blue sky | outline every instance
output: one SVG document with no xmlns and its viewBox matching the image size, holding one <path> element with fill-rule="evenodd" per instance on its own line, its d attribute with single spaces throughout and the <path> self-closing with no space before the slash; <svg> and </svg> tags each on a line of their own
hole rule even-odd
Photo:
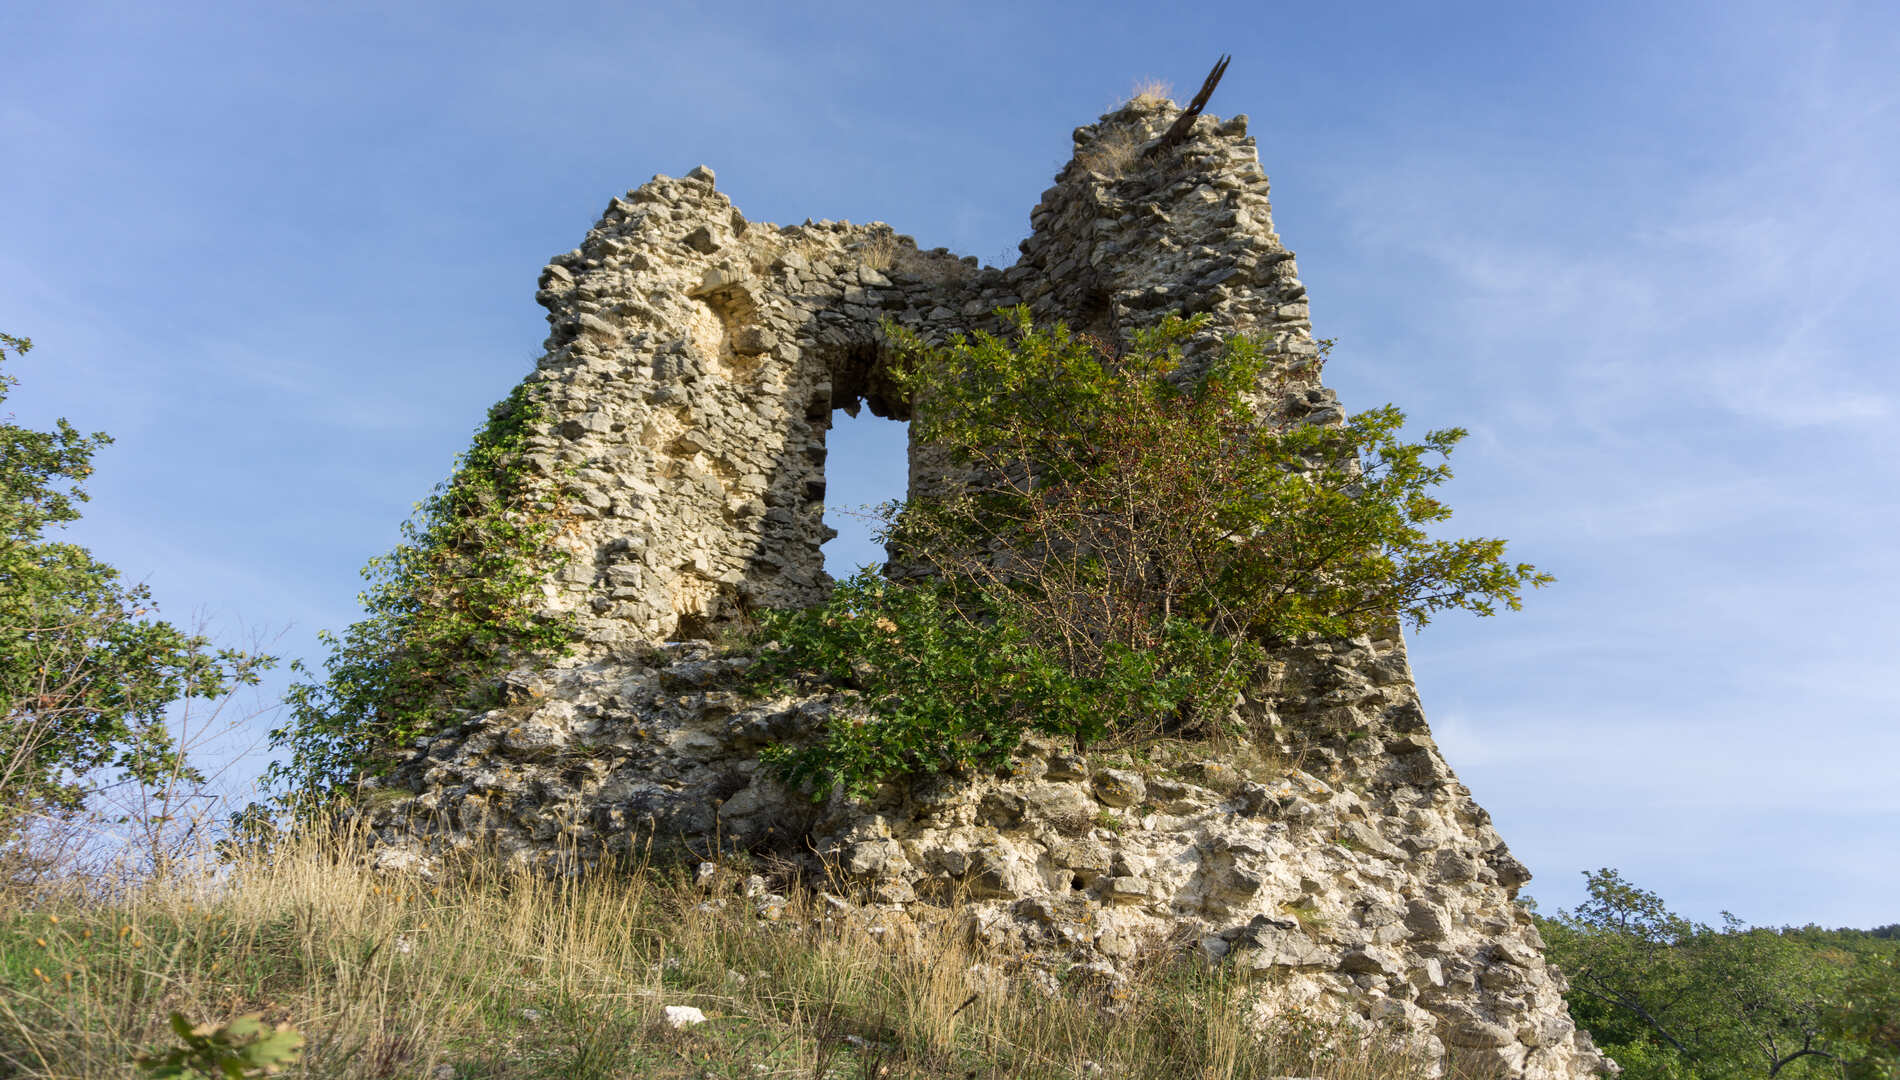
<svg viewBox="0 0 1900 1080">
<path fill-rule="evenodd" d="M 351 621 L 359 568 L 447 468 L 490 404 L 531 368 L 545 332 L 533 283 L 547 257 L 575 246 L 612 194 L 704 162 L 753 221 L 886 220 L 930 245 L 1006 263 L 1078 126 L 1156 76 L 1190 94 L 1218 53 L 1235 59 L 1209 111 L 1251 115 L 1282 236 L 1299 255 L 1318 334 L 1340 341 L 1327 376 L 1350 407 L 1398 403 L 1419 427 L 1469 427 L 1447 495 L 1464 535 L 1498 535 L 1560 579 L 1515 616 L 1441 619 L 1411 641 L 1425 706 L 1450 760 L 1539 879 L 1530 888 L 1547 908 L 1576 903 L 1584 870 L 1611 865 L 1695 918 L 1865 926 L 1900 920 L 1899 474 L 1892 431 L 1900 405 L 1900 11 L 1887 4 L 1692 3 L 1291 5 L 1210 2 L 1175 11 L 1151 4 L 111 4 L 76 1 L 1 11 L 0 329 L 36 339 L 9 408 L 37 427 L 57 416 L 112 433 L 75 538 L 154 588 L 168 618 L 207 616 L 227 639 L 265 630 L 287 656 L 319 657 L 314 633 Z M 889 447 L 899 428 L 867 418 L 839 428 L 829 466 L 833 499 L 850 505 L 896 494 Z"/>
</svg>

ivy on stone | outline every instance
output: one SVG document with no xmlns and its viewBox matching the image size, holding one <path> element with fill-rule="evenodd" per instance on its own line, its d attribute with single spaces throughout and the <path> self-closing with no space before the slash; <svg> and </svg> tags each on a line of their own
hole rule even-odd
<svg viewBox="0 0 1900 1080">
<path fill-rule="evenodd" d="M 320 806 L 369 775 L 385 773 L 400 750 L 463 714 L 496 701 L 501 673 L 532 654 L 564 654 L 572 644 L 574 617 L 548 609 L 542 586 L 567 558 L 552 542 L 566 521 L 559 484 L 537 474 L 527 458 L 527 439 L 546 414 L 539 387 L 530 381 L 495 406 L 454 470 L 402 527 L 403 541 L 361 571 L 369 587 L 358 597 L 367 615 L 340 634 L 319 635 L 330 651 L 322 681 L 297 682 L 287 693 L 288 722 L 271 733 L 272 745 L 290 753 L 267 774 L 293 806 Z"/>
</svg>

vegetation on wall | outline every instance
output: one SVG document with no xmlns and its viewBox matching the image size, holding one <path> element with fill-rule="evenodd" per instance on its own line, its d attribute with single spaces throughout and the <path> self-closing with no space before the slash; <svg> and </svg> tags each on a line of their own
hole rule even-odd
<svg viewBox="0 0 1900 1080">
<path fill-rule="evenodd" d="M 274 658 L 215 646 L 209 638 L 152 617 L 156 607 L 147 586 L 124 584 L 118 571 L 80 546 L 52 538 L 55 531 L 78 519 L 94 452 L 111 441 L 104 433 L 82 434 L 63 418 L 49 431 L 37 431 L 13 423 L 10 417 L 0 422 L 0 849 L 8 844 L 25 821 L 76 816 L 106 784 L 154 785 L 201 780 L 167 722 L 167 708 L 180 701 L 221 698 L 237 686 L 254 685 Z M 31 340 L 0 334 L 0 362 L 26 354 Z M 0 403 L 18 380 L 0 372 Z"/>
<path fill-rule="evenodd" d="M 930 571 L 889 583 L 858 578 L 813 611 L 769 615 L 760 678 L 831 685 L 859 693 L 866 715 L 831 723 L 814 745 L 779 749 L 768 759 L 821 796 L 837 786 L 859 794 L 898 776 L 1003 760 L 1028 728 L 1066 735 L 1080 744 L 1219 730 L 1268 649 L 1309 635 L 1346 636 L 1383 631 L 1399 619 L 1418 627 L 1442 609 L 1486 614 L 1520 605 L 1520 591 L 1552 580 L 1528 564 L 1506 562 L 1501 539 L 1434 539 L 1426 529 L 1451 513 L 1430 491 L 1451 476 L 1442 461 L 1465 433 L 1454 428 L 1403 441 L 1403 414 L 1388 405 L 1330 424 L 1264 421 L 1259 395 L 1275 396 L 1275 357 L 1248 336 L 1234 337 L 1202 373 L 1183 372 L 1183 345 L 1203 321 L 1171 319 L 1119 350 L 1059 325 L 1042 329 L 1020 308 L 1008 312 L 1004 336 L 977 333 L 936 349 L 891 329 L 907 357 L 897 376 L 912 395 L 916 437 L 948 454 L 971 481 L 955 490 L 887 507 L 885 536 L 906 563 Z"/>
<path fill-rule="evenodd" d="M 572 617 L 547 609 L 544 584 L 565 558 L 553 542 L 565 519 L 554 486 L 534 475 L 524 455 L 528 433 L 544 414 L 533 384 L 524 383 L 496 405 L 451 474 L 402 527 L 403 542 L 363 568 L 368 587 L 359 597 L 367 616 L 339 634 L 320 635 L 329 652 L 323 680 L 298 682 L 287 693 L 288 720 L 271 733 L 272 746 L 289 753 L 266 774 L 297 802 L 319 803 L 392 764 L 392 756 L 416 737 L 437 730 L 454 714 L 495 701 L 500 673 L 532 652 L 563 653 L 571 643 Z"/>
<path fill-rule="evenodd" d="M 1590 899 L 1574 911 L 1537 919 L 1551 960 L 1571 979 L 1567 998 L 1573 1017 L 1624 1070 L 1624 1080 L 1725 1080 L 1744 1077 L 1841 1078 L 1845 1080 L 1893 1080 L 1900 1075 L 1900 943 L 1891 926 L 1872 931 L 1748 927 L 1727 913 L 1719 930 L 1670 913 L 1662 898 L 1623 879 L 1615 870 L 1605 869 L 1586 874 Z"/>
<path fill-rule="evenodd" d="M 995 765 L 1007 759 L 1026 729 L 1074 739 L 1081 746 L 1108 736 L 1116 718 L 1172 714 L 1205 688 L 1195 677 L 1209 643 L 1180 623 L 1176 637 L 1150 650 L 1113 647 L 1094 671 L 1076 672 L 1065 666 L 1058 652 L 1035 639 L 1018 606 L 961 604 L 946 581 L 929 579 L 899 585 L 868 570 L 838 584 L 824 605 L 807 611 L 763 613 L 762 634 L 770 643 L 752 673 L 764 686 L 791 680 L 848 688 L 863 705 L 829 722 L 816 746 L 767 746 L 760 758 L 820 800 L 839 788 L 852 797 L 867 797 L 884 780 Z"/>
</svg>

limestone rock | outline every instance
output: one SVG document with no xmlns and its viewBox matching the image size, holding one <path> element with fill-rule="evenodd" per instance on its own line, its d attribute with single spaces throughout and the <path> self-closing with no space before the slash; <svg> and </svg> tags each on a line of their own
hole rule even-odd
<svg viewBox="0 0 1900 1080">
<path fill-rule="evenodd" d="M 1092 784 L 1095 797 L 1108 807 L 1125 808 L 1141 802 L 1146 794 L 1145 784 L 1139 774 L 1127 770 L 1115 769 L 1102 769 L 1094 775 Z"/>
<path fill-rule="evenodd" d="M 706 1022 L 707 1018 L 699 1008 L 692 1006 L 664 1006 L 663 1011 L 664 1022 L 669 1026 L 677 1029 L 691 1026 Z"/>
</svg>

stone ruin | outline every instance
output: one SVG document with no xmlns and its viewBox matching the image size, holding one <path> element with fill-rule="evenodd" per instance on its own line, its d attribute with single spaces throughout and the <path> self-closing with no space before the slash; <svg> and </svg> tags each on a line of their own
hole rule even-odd
<svg viewBox="0 0 1900 1080">
<path fill-rule="evenodd" d="M 1145 762 L 1096 760 L 1059 745 L 1029 740 L 1007 774 L 888 788 L 870 803 L 812 803 L 758 768 L 759 747 L 808 734 L 844 704 L 830 696 L 757 700 L 735 687 L 745 658 L 720 657 L 698 637 L 746 609 L 805 605 L 822 598 L 826 433 L 836 409 L 907 419 L 908 403 L 886 375 L 885 319 L 932 340 L 984 325 L 1008 304 L 1113 339 L 1176 312 L 1211 316 L 1188 362 L 1242 332 L 1270 343 L 1280 368 L 1269 406 L 1291 421 L 1337 424 L 1344 414 L 1321 384 L 1305 289 L 1278 235 L 1246 118 L 1198 117 L 1180 145 L 1145 154 L 1182 110 L 1170 102 L 1140 98 L 1074 133 L 1074 156 L 1035 207 L 1018 262 L 1002 270 L 916 243 L 885 225 L 822 221 L 787 227 L 746 221 L 703 166 L 678 179 L 662 176 L 612 201 L 579 248 L 552 259 L 538 283 L 552 333 L 531 381 L 550 407 L 526 454 L 532 468 L 566 490 L 568 560 L 547 587 L 548 606 L 573 614 L 579 628 L 573 656 L 508 675 L 505 704 L 421 740 L 372 804 L 381 860 L 427 863 L 444 850 L 481 847 L 533 866 L 634 850 L 657 835 L 702 850 L 775 851 L 848 881 L 868 905 L 899 915 L 953 899 L 979 939 L 1029 950 L 1051 975 L 1113 982 L 1138 951 L 1171 942 L 1258 976 L 1257 1016 L 1297 1006 L 1408 1041 L 1435 1060 L 1532 1080 L 1583 1077 L 1611 1068 L 1571 1021 L 1533 923 L 1514 896 L 1529 877 L 1435 748 L 1399 637 L 1310 643 L 1283 651 L 1242 705 L 1253 729 L 1277 734 L 1262 751 Z M 930 489 L 930 455 L 911 445 L 911 491 Z"/>
</svg>

